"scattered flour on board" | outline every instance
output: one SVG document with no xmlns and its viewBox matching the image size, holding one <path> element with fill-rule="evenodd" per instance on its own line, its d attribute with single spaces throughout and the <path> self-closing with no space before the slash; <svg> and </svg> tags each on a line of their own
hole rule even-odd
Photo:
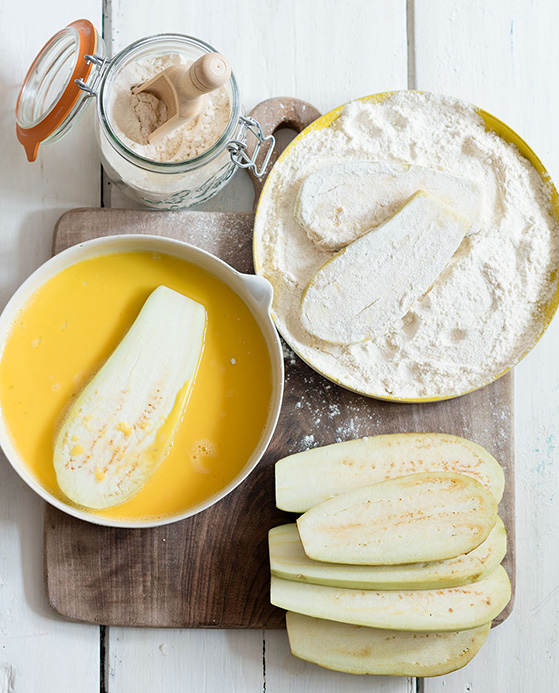
<svg viewBox="0 0 559 693">
<path fill-rule="evenodd" d="M 271 281 L 275 291 L 273 309 L 280 332 L 302 357 L 349 388 L 373 394 L 407 398 L 455 395 L 483 383 L 515 363 L 534 343 L 544 328 L 543 306 L 558 288 L 550 275 L 559 266 L 559 232 L 550 212 L 550 192 L 528 161 L 515 148 L 487 129 L 474 107 L 446 96 L 401 92 L 380 103 L 352 102 L 329 128 L 311 132 L 272 170 L 255 225 L 255 247 L 260 273 Z M 315 338 L 301 326 L 299 309 L 302 292 L 319 267 L 334 253 L 313 243 L 292 216 L 300 184 L 311 173 L 343 161 L 361 160 L 414 163 L 470 178 L 481 186 L 491 203 L 481 209 L 481 231 L 465 239 L 431 290 L 415 303 L 405 317 L 393 324 L 381 338 L 347 346 L 333 345 Z"/>
</svg>

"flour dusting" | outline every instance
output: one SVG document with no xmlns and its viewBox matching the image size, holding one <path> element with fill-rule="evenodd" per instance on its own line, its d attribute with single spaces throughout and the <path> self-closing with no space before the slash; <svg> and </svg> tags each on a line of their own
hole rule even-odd
<svg viewBox="0 0 559 693">
<path fill-rule="evenodd" d="M 374 395 L 409 398 L 457 395 L 486 382 L 514 364 L 534 344 L 545 326 L 543 307 L 558 289 L 552 274 L 559 266 L 559 235 L 556 221 L 551 216 L 550 191 L 531 164 L 512 146 L 488 130 L 474 107 L 449 97 L 403 91 L 380 103 L 352 102 L 329 128 L 310 132 L 272 171 L 255 224 L 255 254 L 258 271 L 274 285 L 274 315 L 281 334 L 306 361 L 347 387 Z M 334 345 L 313 337 L 300 323 L 301 294 L 313 275 L 335 252 L 312 241 L 294 218 L 294 207 L 301 184 L 311 174 L 344 161 L 384 161 L 417 164 L 467 178 L 479 185 L 490 202 L 480 210 L 480 231 L 465 238 L 434 286 L 380 337 L 355 345 Z"/>
</svg>

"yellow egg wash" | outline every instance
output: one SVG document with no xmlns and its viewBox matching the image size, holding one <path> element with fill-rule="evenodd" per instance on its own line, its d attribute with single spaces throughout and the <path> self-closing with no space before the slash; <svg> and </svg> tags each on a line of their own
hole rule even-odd
<svg viewBox="0 0 559 693">
<path fill-rule="evenodd" d="M 256 446 L 265 426 L 272 393 L 271 363 L 265 340 L 255 319 L 246 305 L 228 286 L 206 271 L 174 256 L 145 252 L 132 252 L 100 255 L 78 263 L 60 272 L 36 292 L 20 313 L 14 324 L 0 360 L 0 406 L 10 434 L 20 454 L 43 487 L 62 500 L 69 503 L 58 488 L 53 463 L 54 440 L 65 414 L 86 383 L 91 379 L 123 338 L 151 292 L 162 284 L 204 305 L 207 312 L 207 327 L 204 351 L 189 402 L 175 435 L 169 452 L 153 476 L 133 499 L 112 508 L 89 512 L 123 520 L 152 519 L 176 514 L 201 502 L 222 489 L 239 474 Z M 122 421 L 121 430 L 126 434 L 128 422 Z M 104 474 L 100 468 L 96 473 L 101 481 Z"/>
</svg>

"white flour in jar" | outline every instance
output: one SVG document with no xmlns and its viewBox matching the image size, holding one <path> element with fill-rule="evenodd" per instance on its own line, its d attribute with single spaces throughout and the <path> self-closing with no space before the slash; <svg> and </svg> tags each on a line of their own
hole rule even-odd
<svg viewBox="0 0 559 693">
<path fill-rule="evenodd" d="M 203 202 L 225 185 L 236 170 L 224 141 L 215 152 L 212 147 L 231 126 L 232 104 L 229 97 L 229 87 L 225 85 L 208 96 L 204 110 L 196 120 L 187 123 L 153 145 L 145 143 L 149 128 L 161 122 L 165 115 L 157 99 L 139 101 L 132 99 L 131 87 L 144 82 L 171 65 L 189 63 L 187 56 L 173 53 L 131 61 L 117 72 L 104 97 L 104 109 L 114 134 L 124 147 L 120 148 L 102 127 L 97 126 L 103 167 L 113 182 L 133 198 L 154 208 L 165 209 L 178 209 Z M 140 162 L 133 158 L 134 154 L 147 159 L 148 163 Z M 129 155 L 124 148 L 132 150 Z"/>
<path fill-rule="evenodd" d="M 280 332 L 307 362 L 349 388 L 380 396 L 412 398 L 456 395 L 482 384 L 511 366 L 531 347 L 544 329 L 545 319 L 542 308 L 558 289 L 551 274 L 559 265 L 559 230 L 551 215 L 550 192 L 529 162 L 514 148 L 494 133 L 486 131 L 484 122 L 472 106 L 448 97 L 402 91 L 379 103 L 352 102 L 329 128 L 310 132 L 272 172 L 257 216 L 255 228 L 255 255 L 258 272 L 270 280 L 274 288 L 273 312 Z M 481 210 L 481 231 L 465 240 L 429 292 L 414 304 L 408 313 L 389 328 L 382 338 L 346 346 L 334 345 L 315 338 L 301 326 L 299 309 L 302 292 L 315 272 L 334 253 L 312 242 L 292 215 L 300 184 L 310 174 L 340 161 L 404 161 L 467 177 L 481 185 L 486 201 Z"/>
<path fill-rule="evenodd" d="M 178 54 L 167 55 L 139 60 L 129 64 L 119 73 L 113 85 L 108 108 L 110 119 L 117 136 L 126 146 L 147 159 L 164 162 L 179 162 L 198 156 L 209 149 L 219 138 L 226 128 L 230 114 L 230 106 L 226 85 L 206 95 L 204 107 L 199 115 L 177 128 L 155 144 L 148 144 L 148 135 L 167 120 L 167 110 L 164 104 L 151 94 L 144 92 L 137 95 L 132 93 L 132 87 L 140 85 L 169 67 L 179 64 L 188 64 L 186 57 Z"/>
</svg>

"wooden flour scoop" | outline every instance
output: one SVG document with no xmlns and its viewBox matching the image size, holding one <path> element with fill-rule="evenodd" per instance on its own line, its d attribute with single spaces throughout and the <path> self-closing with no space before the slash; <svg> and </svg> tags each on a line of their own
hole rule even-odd
<svg viewBox="0 0 559 693">
<path fill-rule="evenodd" d="M 152 144 L 174 131 L 178 127 L 200 114 L 206 102 L 205 95 L 220 87 L 227 82 L 231 73 L 231 68 L 227 60 L 221 55 L 217 53 L 208 53 L 198 59 L 188 67 L 184 65 L 171 66 L 141 85 L 132 89 L 133 93 L 149 92 L 165 103 L 169 115 L 168 120 L 150 134 L 147 141 Z"/>
</svg>

